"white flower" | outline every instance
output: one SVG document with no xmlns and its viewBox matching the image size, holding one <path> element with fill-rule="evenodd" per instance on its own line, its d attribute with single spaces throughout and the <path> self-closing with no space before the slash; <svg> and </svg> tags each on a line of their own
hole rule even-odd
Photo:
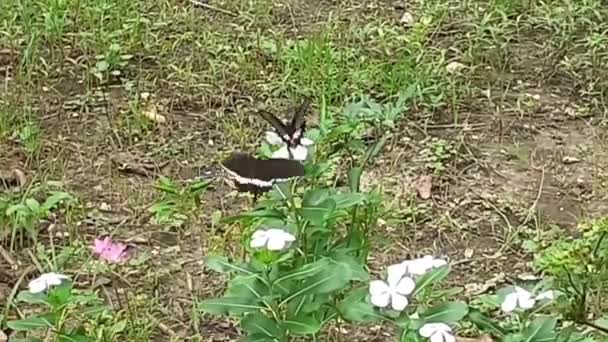
<svg viewBox="0 0 608 342">
<path fill-rule="evenodd" d="M 423 257 L 403 262 L 407 268 L 407 272 L 411 275 L 421 275 L 434 268 L 440 267 L 445 265 L 448 263 L 442 259 L 437 259 L 430 255 L 427 255 Z"/>
<path fill-rule="evenodd" d="M 431 342 L 454 342 L 455 338 L 450 327 L 444 323 L 427 323 L 422 326 L 419 330 L 421 336 L 429 338 Z"/>
<path fill-rule="evenodd" d="M 299 145 L 294 148 L 288 148 L 294 160 L 303 161 L 307 159 L 308 153 L 308 147 L 301 145 Z M 271 158 L 276 159 L 290 159 L 290 154 L 289 154 L 287 145 L 283 145 L 283 146 L 272 154 Z"/>
<path fill-rule="evenodd" d="M 518 307 L 525 310 L 533 307 L 535 303 L 536 299 L 534 298 L 532 293 L 520 287 L 516 286 L 514 288 L 514 292 L 508 294 L 501 305 L 502 310 L 508 313 L 513 311 Z"/>
<path fill-rule="evenodd" d="M 50 273 L 46 273 L 41 275 L 37 278 L 29 282 L 28 286 L 30 293 L 39 293 L 44 291 L 48 289 L 52 286 L 56 286 L 61 284 L 63 280 L 69 279 L 68 276 L 52 272 Z"/>
<path fill-rule="evenodd" d="M 266 140 L 269 144 L 274 145 L 280 145 L 281 147 L 272 154 L 271 158 L 276 159 L 290 159 L 290 153 L 294 160 L 303 161 L 307 159 L 309 151 L 309 147 L 315 143 L 310 139 L 303 137 L 300 140 L 300 144 L 294 147 L 287 148 L 289 147 L 287 145 L 276 132 L 268 131 L 266 134 Z"/>
<path fill-rule="evenodd" d="M 279 229 L 272 228 L 267 230 L 257 230 L 252 236 L 250 244 L 251 248 L 258 248 L 265 247 L 270 250 L 281 250 L 289 246 L 291 242 L 295 241 L 295 236 L 283 230 Z"/>
<path fill-rule="evenodd" d="M 272 145 L 281 145 L 285 144 L 283 140 L 281 138 L 276 132 L 272 131 L 267 131 L 265 134 L 265 138 L 268 143 Z"/>
<path fill-rule="evenodd" d="M 409 302 L 406 296 L 412 293 L 415 287 L 415 282 L 409 277 L 405 276 L 406 267 L 402 264 L 397 264 L 387 267 L 387 282 L 380 280 L 375 280 L 370 282 L 369 292 L 371 296 L 370 300 L 373 305 L 380 307 L 387 307 L 390 303 L 393 310 L 400 311 L 404 310 L 407 306 Z"/>
</svg>

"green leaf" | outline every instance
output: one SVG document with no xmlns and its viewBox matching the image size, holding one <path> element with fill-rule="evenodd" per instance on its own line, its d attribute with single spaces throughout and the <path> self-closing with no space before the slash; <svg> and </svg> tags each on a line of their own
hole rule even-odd
<svg viewBox="0 0 608 342">
<path fill-rule="evenodd" d="M 103 72 L 108 70 L 109 68 L 109 64 L 107 61 L 103 60 L 96 62 L 95 69 L 100 72 Z"/>
<path fill-rule="evenodd" d="M 32 293 L 26 290 L 19 292 L 16 298 L 18 301 L 27 303 L 32 304 L 44 304 L 50 306 L 50 303 L 47 295 L 45 292 L 37 293 Z"/>
<path fill-rule="evenodd" d="M 384 135 L 381 139 L 367 149 L 363 159 L 363 161 L 362 165 L 365 165 L 379 155 L 387 141 L 389 137 L 389 135 Z"/>
<path fill-rule="evenodd" d="M 314 207 L 319 205 L 325 200 L 329 197 L 329 189 L 310 189 L 304 194 L 302 202 L 302 207 Z"/>
<path fill-rule="evenodd" d="M 351 192 L 355 193 L 360 191 L 359 190 L 360 180 L 363 170 L 361 167 L 354 167 L 348 171 L 349 187 Z"/>
<path fill-rule="evenodd" d="M 322 202 L 317 205 L 318 206 L 303 207 L 299 209 L 300 215 L 304 218 L 308 220 L 313 224 L 319 226 L 324 226 L 327 220 L 331 217 L 334 212 L 336 208 L 336 202 L 332 199 L 327 199 Z"/>
<path fill-rule="evenodd" d="M 225 293 L 225 297 L 235 297 L 246 298 L 250 297 L 253 299 L 259 299 L 269 294 L 268 288 L 260 279 L 257 275 L 255 276 L 237 276 L 233 278 L 230 282 L 229 286 Z"/>
<path fill-rule="evenodd" d="M 272 338 L 269 337 L 262 333 L 258 333 L 258 334 L 249 335 L 242 338 L 241 341 L 246 342 L 276 342 L 276 339 Z"/>
<path fill-rule="evenodd" d="M 251 275 L 255 274 L 241 266 L 234 265 L 230 263 L 226 257 L 212 254 L 209 254 L 205 259 L 205 265 L 209 268 L 219 273 L 223 273 L 234 272 Z"/>
<path fill-rule="evenodd" d="M 297 316 L 303 313 L 310 313 L 319 311 L 323 305 L 329 304 L 331 299 L 331 294 L 324 294 L 320 295 L 304 295 L 296 297 L 290 300 L 287 307 L 287 314 L 289 317 L 293 316 Z"/>
<path fill-rule="evenodd" d="M 221 223 L 226 224 L 230 224 L 235 222 L 242 221 L 249 219 L 264 218 L 275 218 L 281 220 L 285 220 L 285 215 L 281 211 L 273 209 L 263 209 L 261 210 L 256 210 L 224 218 L 221 221 Z"/>
<path fill-rule="evenodd" d="M 13 330 L 18 331 L 29 331 L 37 329 L 46 328 L 53 328 L 56 320 L 55 316 L 49 313 L 42 315 L 38 316 L 34 316 L 26 319 L 18 320 L 7 321 L 6 325 Z"/>
<path fill-rule="evenodd" d="M 291 186 L 290 182 L 283 182 L 281 183 L 276 183 L 273 185 L 273 189 L 270 193 L 269 195 L 271 198 L 283 201 L 287 201 L 293 197 L 290 186 Z"/>
<path fill-rule="evenodd" d="M 320 330 L 322 323 L 317 317 L 319 312 L 311 312 L 309 313 L 301 313 L 298 315 L 293 317 L 289 317 L 283 321 L 283 323 L 286 329 L 293 334 L 298 335 L 309 335 L 316 334 Z"/>
<path fill-rule="evenodd" d="M 48 291 L 48 299 L 50 304 L 54 307 L 59 307 L 69 303 L 71 298 L 72 284 L 70 281 L 64 281 L 59 285 L 54 287 Z"/>
<path fill-rule="evenodd" d="M 366 198 L 365 194 L 359 193 L 348 193 L 344 193 L 336 194 L 331 197 L 336 203 L 336 207 L 342 209 L 346 209 L 351 207 L 357 205 L 364 203 Z"/>
<path fill-rule="evenodd" d="M 28 337 L 24 338 L 13 338 L 9 341 L 12 342 L 43 342 L 43 340 L 39 338 L 35 337 Z"/>
<path fill-rule="evenodd" d="M 551 342 L 555 340 L 557 336 L 555 329 L 557 322 L 557 317 L 541 316 L 533 320 L 530 324 L 522 333 L 525 342 Z"/>
<path fill-rule="evenodd" d="M 269 338 L 284 340 L 285 336 L 284 329 L 274 320 L 266 316 L 260 312 L 254 312 L 256 313 L 251 313 L 242 318 L 240 324 L 242 329 L 251 335 L 263 335 Z"/>
<path fill-rule="evenodd" d="M 238 315 L 259 310 L 265 309 L 265 307 L 260 305 L 260 301 L 250 297 L 225 297 L 221 298 L 214 298 L 201 301 L 198 306 L 199 310 L 208 313 L 219 315 Z"/>
<path fill-rule="evenodd" d="M 381 320 L 382 316 L 378 314 L 374 307 L 367 299 L 368 290 L 367 286 L 362 288 L 353 289 L 342 301 L 338 303 L 337 307 L 342 317 L 347 320 L 355 322 L 375 322 Z"/>
<path fill-rule="evenodd" d="M 78 333 L 70 333 L 72 334 L 60 335 L 58 340 L 61 342 L 85 342 L 89 341 L 89 338 L 85 335 Z"/>
<path fill-rule="evenodd" d="M 178 191 L 176 186 L 171 179 L 170 179 L 165 176 L 160 176 L 156 183 L 152 186 L 156 189 L 163 192 L 170 194 L 178 194 Z"/>
<path fill-rule="evenodd" d="M 369 281 L 369 275 L 364 266 L 357 258 L 351 255 L 340 253 L 331 254 L 331 258 L 341 266 L 349 270 L 350 275 L 350 280 L 356 281 L 367 282 Z"/>
<path fill-rule="evenodd" d="M 433 269 L 419 277 L 416 281 L 416 289 L 414 295 L 418 294 L 424 289 L 429 286 L 433 285 L 443 280 L 449 274 L 450 270 L 449 265 L 446 265 Z"/>
<path fill-rule="evenodd" d="M 445 303 L 441 304 L 428 309 L 420 317 L 426 321 L 424 322 L 446 322 L 444 323 L 456 322 L 460 320 L 467 315 L 468 311 L 468 307 L 466 303 L 459 301 L 461 302 L 457 302 Z"/>
<path fill-rule="evenodd" d="M 474 324 L 481 330 L 492 335 L 502 337 L 506 335 L 507 331 L 498 324 L 493 321 L 478 310 L 479 309 L 470 308 L 468 314 L 468 319 Z"/>
<path fill-rule="evenodd" d="M 42 207 L 46 210 L 51 210 L 55 208 L 59 203 L 63 201 L 70 202 L 74 200 L 74 199 L 69 193 L 63 192 L 54 192 L 51 196 L 46 199 Z"/>
<path fill-rule="evenodd" d="M 41 212 L 41 208 L 39 202 L 36 200 L 32 198 L 27 198 L 26 200 L 25 198 L 25 203 L 29 210 L 32 212 L 37 214 Z"/>
<path fill-rule="evenodd" d="M 303 282 L 297 295 L 306 294 L 322 294 L 329 293 L 340 290 L 347 286 L 352 278 L 352 272 L 348 269 L 344 269 L 340 264 L 332 263 L 322 272 L 307 279 Z"/>
<path fill-rule="evenodd" d="M 326 258 L 322 258 L 314 262 L 306 264 L 300 267 L 293 270 L 277 280 L 275 283 L 275 285 L 290 279 L 297 280 L 307 279 L 308 278 L 321 273 L 325 271 L 329 268 L 330 263 L 330 259 Z"/>
</svg>

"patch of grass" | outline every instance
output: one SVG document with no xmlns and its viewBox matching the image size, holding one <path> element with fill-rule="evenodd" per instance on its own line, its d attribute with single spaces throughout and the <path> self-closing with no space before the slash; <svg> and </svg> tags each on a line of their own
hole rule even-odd
<svg viewBox="0 0 608 342">
<path fill-rule="evenodd" d="M 441 175 L 452 167 L 450 160 L 456 153 L 449 138 L 439 139 L 425 126 L 439 122 L 456 130 L 475 119 L 487 124 L 482 131 L 457 133 L 492 136 L 496 115 L 501 120 L 541 120 L 543 124 L 556 125 L 545 111 L 546 97 L 532 101 L 528 94 L 531 88 L 561 100 L 571 92 L 576 122 L 606 111 L 608 48 L 608 10 L 602 0 L 559 1 L 495 0 L 412 1 L 405 10 L 373 2 L 362 4 L 355 1 L 298 3 L 285 1 L 225 1 L 213 3 L 235 14 L 194 6 L 185 1 L 149 0 L 0 0 L 0 46 L 19 52 L 17 61 L 0 62 L 0 79 L 3 89 L 0 113 L 0 151 L 10 151 L 16 145 L 28 153 L 28 174 L 57 173 L 84 192 L 74 195 L 93 207 L 103 200 L 122 218 L 111 226 L 119 233 L 130 233 L 133 226 L 153 235 L 151 227 L 185 224 L 183 230 L 220 225 L 218 218 L 234 209 L 221 200 L 198 207 L 199 198 L 206 195 L 196 184 L 182 186 L 172 181 L 183 165 L 194 168 L 210 165 L 232 150 L 250 150 L 260 140 L 259 127 L 248 115 L 259 107 L 274 111 L 294 105 L 305 94 L 313 97 L 319 117 L 319 129 L 308 131 L 318 139 L 317 153 L 328 154 L 319 183 L 333 185 L 348 178 L 342 173 L 342 163 L 353 164 L 368 145 L 357 139 L 388 137 L 393 153 L 400 155 L 399 164 L 411 164 L 400 139 L 411 138 L 409 123 L 422 127 L 430 140 L 410 141 L 413 147 L 421 143 L 423 167 Z M 113 271 L 133 282 L 130 289 L 141 287 L 142 294 L 119 309 L 117 314 L 90 326 L 103 339 L 151 340 L 159 321 L 175 312 L 158 310 L 167 305 L 147 293 L 159 285 L 149 279 L 134 265 Z M 172 161 L 161 194 L 134 193 L 133 189 L 151 189 L 151 180 L 120 174 L 112 182 L 126 185 L 105 187 L 104 180 L 114 174 L 108 161 L 119 148 Z M 16 194 L 4 194 L 1 213 L 12 207 L 11 216 L 0 216 L 6 227 L 30 227 L 33 231 L 49 216 L 63 214 L 64 207 L 41 211 L 49 192 L 29 190 Z M 417 222 L 434 216 L 435 203 L 418 201 L 414 195 L 399 217 L 401 235 L 411 234 L 412 224 L 421 235 L 425 226 Z M 64 255 L 78 250 L 41 248 L 47 242 L 41 237 L 35 251 L 44 268 L 69 268 Z M 142 116 L 141 92 L 147 92 L 169 120 L 159 126 Z M 451 224 L 457 226 L 453 231 L 466 231 L 473 222 L 454 208 L 433 229 L 433 233 Z M 67 214 L 75 246 L 84 246 L 80 233 L 109 227 L 92 227 L 89 221 L 76 227 L 75 214 Z M 167 248 L 173 259 L 200 247 L 181 240 Z M 411 27 L 402 26 L 397 19 L 406 9 L 415 17 Z M 361 98 L 360 111 L 343 112 L 345 103 Z M 455 61 L 465 66 L 452 74 L 445 67 Z M 198 212 L 208 207 L 217 214 L 215 219 Z M 84 102 L 75 109 L 67 104 L 76 97 Z M 151 206 L 152 220 L 140 216 Z M 518 149 L 510 152 L 528 165 Z M 69 153 L 55 153 L 58 144 Z M 127 96 L 108 96 L 114 90 Z M 216 145 L 212 149 L 206 140 L 213 139 Z M 394 241 L 381 233 L 387 241 L 387 248 Z M 200 260 L 199 255 L 182 257 Z M 78 206 L 68 210 L 86 210 Z"/>
</svg>

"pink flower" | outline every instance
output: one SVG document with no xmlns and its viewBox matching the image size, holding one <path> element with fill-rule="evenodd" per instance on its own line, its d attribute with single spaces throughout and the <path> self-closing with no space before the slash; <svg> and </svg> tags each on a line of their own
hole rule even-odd
<svg viewBox="0 0 608 342">
<path fill-rule="evenodd" d="M 119 242 L 112 241 L 112 239 L 108 236 L 102 238 L 96 238 L 94 241 L 94 245 L 92 246 L 93 254 L 96 255 L 101 259 L 111 263 L 120 263 L 126 261 L 131 256 L 133 247 L 129 245 Z"/>
</svg>

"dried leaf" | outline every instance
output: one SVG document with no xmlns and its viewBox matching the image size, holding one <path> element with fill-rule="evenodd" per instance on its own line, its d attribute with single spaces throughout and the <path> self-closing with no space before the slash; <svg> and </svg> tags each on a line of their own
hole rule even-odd
<svg viewBox="0 0 608 342">
<path fill-rule="evenodd" d="M 8 340 L 8 338 L 6 334 L 1 330 L 0 331 L 0 342 L 7 342 Z"/>
<path fill-rule="evenodd" d="M 141 111 L 142 115 L 147 118 L 157 123 L 163 124 L 166 122 L 166 118 L 162 115 L 158 113 L 157 107 L 152 103 L 150 103 Z"/>
<path fill-rule="evenodd" d="M 424 175 L 419 177 L 418 178 L 414 183 L 414 187 L 416 190 L 419 196 L 423 199 L 428 199 L 431 197 L 432 181 L 432 176 L 428 175 Z"/>
<path fill-rule="evenodd" d="M 25 185 L 27 181 L 27 179 L 23 171 L 19 169 L 14 169 L 10 171 L 4 171 L 0 170 L 0 187 L 7 189 L 14 188 L 18 189 Z"/>
<path fill-rule="evenodd" d="M 455 62 L 450 62 L 446 67 L 446 71 L 451 74 L 452 74 L 459 71 L 464 68 L 465 68 L 465 65 L 461 63 L 457 62 L 453 61 Z"/>
<path fill-rule="evenodd" d="M 414 19 L 411 13 L 407 12 L 404 12 L 400 20 L 400 23 L 405 27 L 412 27 L 414 23 Z"/>
<path fill-rule="evenodd" d="M 158 165 L 148 161 L 136 161 L 134 157 L 127 153 L 119 153 L 112 156 L 111 159 L 112 162 L 121 172 L 130 173 L 146 177 L 152 176 L 157 169 L 159 170 L 165 167 L 169 162 L 164 162 Z"/>
</svg>

